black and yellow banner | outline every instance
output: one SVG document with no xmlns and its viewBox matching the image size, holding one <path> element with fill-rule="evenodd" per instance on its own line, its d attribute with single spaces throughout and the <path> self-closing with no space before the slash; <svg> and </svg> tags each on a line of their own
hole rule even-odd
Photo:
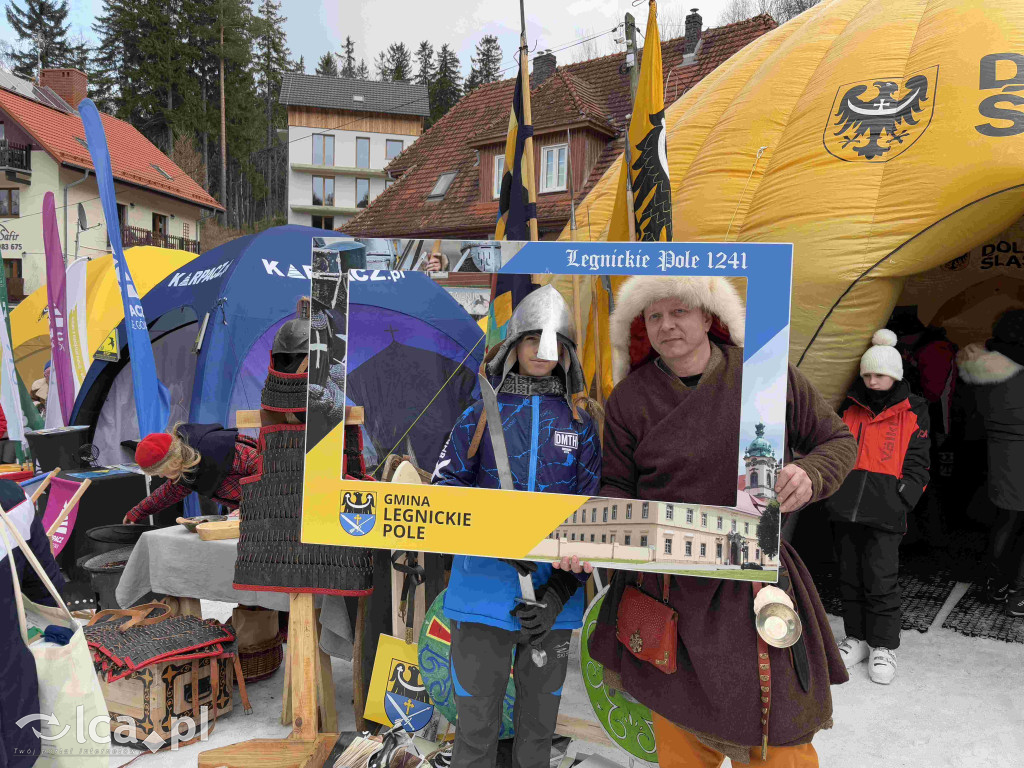
<svg viewBox="0 0 1024 768">
<path fill-rule="evenodd" d="M 635 219 L 636 241 L 672 241 L 672 214 L 671 191 L 666 145 L 664 89 L 661 46 L 657 23 L 657 4 L 652 0 L 645 34 L 640 73 L 628 135 L 631 162 L 628 170 L 633 191 L 633 215 Z M 607 240 L 612 241 L 630 241 L 626 180 L 626 161 L 624 156 Z"/>
<path fill-rule="evenodd" d="M 525 152 L 526 140 L 533 136 L 533 127 L 526 124 L 525 118 L 523 85 L 526 75 L 521 61 L 515 87 L 506 143 L 504 170 L 500 188 L 499 215 L 496 227 L 495 240 L 531 240 L 529 222 L 536 217 L 536 202 L 532 174 L 532 164 Z"/>
</svg>

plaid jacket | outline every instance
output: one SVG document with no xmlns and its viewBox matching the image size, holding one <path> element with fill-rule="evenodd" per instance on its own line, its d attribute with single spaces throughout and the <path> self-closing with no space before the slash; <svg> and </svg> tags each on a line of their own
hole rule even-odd
<svg viewBox="0 0 1024 768">
<path fill-rule="evenodd" d="M 259 455 L 254 441 L 247 437 L 240 435 L 236 438 L 235 451 L 232 468 L 211 498 L 231 510 L 238 509 L 241 494 L 240 489 L 241 479 L 258 473 Z M 137 522 L 153 514 L 186 498 L 193 491 L 175 481 L 165 483 L 129 511 L 128 516 L 132 522 Z"/>
</svg>

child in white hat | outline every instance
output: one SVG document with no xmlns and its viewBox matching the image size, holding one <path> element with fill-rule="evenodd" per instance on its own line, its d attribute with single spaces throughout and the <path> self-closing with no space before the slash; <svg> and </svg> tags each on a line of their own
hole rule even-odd
<svg viewBox="0 0 1024 768">
<path fill-rule="evenodd" d="M 857 464 L 838 491 L 825 502 L 833 524 L 846 638 L 838 645 L 848 670 L 867 658 L 869 677 L 876 683 L 889 684 L 895 676 L 901 621 L 901 592 L 897 579 L 899 567 L 898 547 L 907 529 L 907 517 L 922 495 L 929 479 L 930 447 L 927 401 L 911 392 L 903 377 L 902 357 L 895 347 L 897 340 L 895 333 L 885 329 L 875 332 L 871 346 L 861 358 L 859 379 L 855 382 L 839 412 L 859 442 Z"/>
</svg>

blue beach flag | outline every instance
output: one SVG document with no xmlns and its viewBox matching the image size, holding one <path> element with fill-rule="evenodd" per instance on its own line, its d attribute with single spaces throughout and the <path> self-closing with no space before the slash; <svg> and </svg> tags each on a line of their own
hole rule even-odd
<svg viewBox="0 0 1024 768">
<path fill-rule="evenodd" d="M 79 104 L 79 112 L 83 123 L 88 148 L 94 167 L 124 309 L 126 333 L 133 379 L 133 388 L 140 439 L 152 433 L 161 432 L 166 428 L 170 410 L 168 389 L 159 381 L 143 307 L 129 271 L 122 246 L 110 157 L 105 133 L 98 110 L 89 98 Z"/>
</svg>

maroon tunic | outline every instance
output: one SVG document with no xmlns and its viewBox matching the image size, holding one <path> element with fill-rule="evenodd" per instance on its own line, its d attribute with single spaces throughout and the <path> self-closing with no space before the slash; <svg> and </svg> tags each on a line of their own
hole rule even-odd
<svg viewBox="0 0 1024 768">
<path fill-rule="evenodd" d="M 678 612 L 678 670 L 671 676 L 635 659 L 615 638 L 615 617 L 624 586 L 635 581 L 636 573 L 617 571 L 588 645 L 593 657 L 621 677 L 624 690 L 659 714 L 695 734 L 722 743 L 752 747 L 762 742 L 752 590 L 750 582 L 690 577 L 673 577 L 669 604 Z M 601 496 L 731 505 L 724 476 L 731 475 L 731 488 L 735 489 L 742 351 L 734 347 L 713 347 L 711 360 L 697 387 L 688 389 L 654 362 L 641 367 L 619 384 L 608 401 Z M 816 731 L 831 724 L 832 705 L 829 685 L 849 680 L 824 611 L 809 574 L 792 548 L 784 544 L 779 558 L 792 580 L 791 594 L 800 613 L 810 675 L 806 693 L 800 685 L 789 650 L 770 649 L 773 694 L 768 738 L 771 745 L 796 745 L 809 742 Z M 812 502 L 833 493 L 856 461 L 856 441 L 842 421 L 800 373 L 791 366 L 788 379 L 786 460 L 805 469 L 813 484 Z M 649 595 L 660 595 L 659 578 L 647 575 L 644 586 Z"/>
</svg>

